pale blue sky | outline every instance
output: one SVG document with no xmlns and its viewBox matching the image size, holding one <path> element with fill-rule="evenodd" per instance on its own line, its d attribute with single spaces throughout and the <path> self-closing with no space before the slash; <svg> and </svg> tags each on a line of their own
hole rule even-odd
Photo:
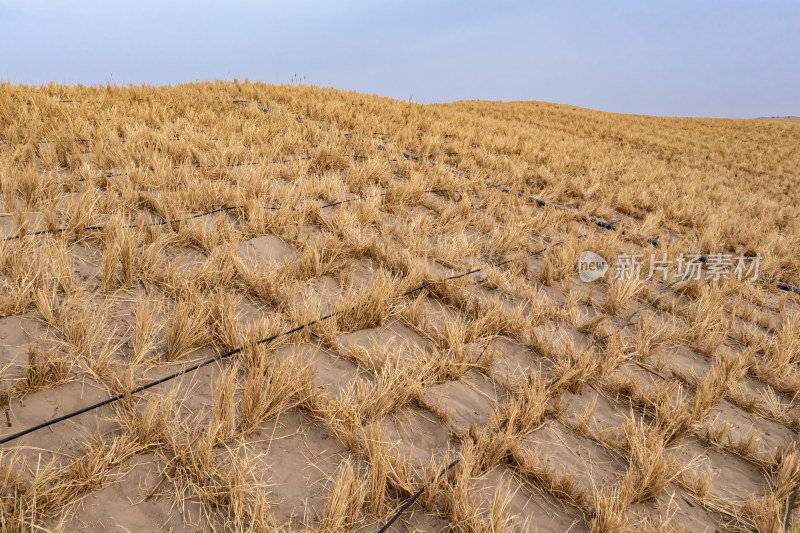
<svg viewBox="0 0 800 533">
<path fill-rule="evenodd" d="M 461 99 L 544 100 L 610 111 L 648 114 L 735 117 L 800 115 L 800 2 L 794 1 L 594 1 L 498 1 L 490 2 L 406 0 L 402 2 L 347 0 L 299 0 L 283 5 L 245 0 L 226 2 L 75 0 L 60 2 L 0 0 L 0 80 L 29 83 L 164 83 L 239 78 L 287 84 L 296 73 L 311 83 L 428 103 Z"/>
</svg>

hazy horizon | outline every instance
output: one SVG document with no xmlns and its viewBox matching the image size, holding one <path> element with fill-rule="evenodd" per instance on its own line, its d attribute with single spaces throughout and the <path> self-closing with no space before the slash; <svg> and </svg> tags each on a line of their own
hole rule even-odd
<svg viewBox="0 0 800 533">
<path fill-rule="evenodd" d="M 333 4 L 307 0 L 287 6 L 240 1 L 227 4 L 178 1 L 163 5 L 149 1 L 118 5 L 86 0 L 65 4 L 0 0 L 0 50 L 4 51 L 0 79 L 13 83 L 152 84 L 157 85 L 233 78 L 287 84 L 296 76 L 307 83 L 426 103 L 462 100 L 538 100 L 613 112 L 654 115 L 747 118 L 800 115 L 800 51 L 794 33 L 800 25 L 800 5 L 786 0 L 756 6 L 747 2 L 663 3 L 609 2 L 605 4 L 503 1 L 492 5 L 446 1 L 434 5 L 414 0 L 399 8 L 385 1 L 348 0 Z"/>
</svg>

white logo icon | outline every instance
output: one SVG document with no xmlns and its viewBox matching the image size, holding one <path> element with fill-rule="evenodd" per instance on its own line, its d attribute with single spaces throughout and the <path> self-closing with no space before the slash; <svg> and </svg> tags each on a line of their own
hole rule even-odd
<svg viewBox="0 0 800 533">
<path fill-rule="evenodd" d="M 578 266 L 579 278 L 584 282 L 591 282 L 605 276 L 608 269 L 608 264 L 602 256 L 590 251 L 583 251 L 580 255 L 578 261 Z"/>
</svg>

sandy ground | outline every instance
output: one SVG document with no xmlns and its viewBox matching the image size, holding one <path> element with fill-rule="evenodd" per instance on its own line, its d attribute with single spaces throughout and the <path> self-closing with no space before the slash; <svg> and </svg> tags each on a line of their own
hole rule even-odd
<svg viewBox="0 0 800 533">
<path fill-rule="evenodd" d="M 495 359 L 486 373 L 471 369 L 458 379 L 427 387 L 423 399 L 434 411 L 410 404 L 374 423 L 384 429 L 384 444 L 399 456 L 407 456 L 419 470 L 440 463 L 459 446 L 455 436 L 467 434 L 471 425 L 486 426 L 496 408 L 526 375 L 553 376 L 552 362 L 510 337 L 498 334 L 487 346 Z M 269 487 L 270 509 L 278 523 L 293 527 L 318 527 L 329 497 L 330 481 L 340 464 L 352 454 L 321 424 L 296 407 L 262 425 L 247 437 L 216 451 L 217 461 L 225 461 L 228 454 L 248 455 L 248 476 Z M 548 467 L 554 478 L 571 477 L 576 492 L 591 500 L 596 489 L 617 484 L 627 471 L 625 457 L 609 447 L 629 414 L 630 405 L 598 381 L 575 393 L 566 390 L 551 400 L 563 406 L 521 441 L 521 450 Z M 45 522 L 43 526 L 86 531 L 192 531 L 209 527 L 209 510 L 193 497 L 178 501 L 168 481 L 151 501 L 143 501 L 168 466 L 164 457 L 148 452 L 136 455 L 112 470 L 102 485 L 81 496 L 59 516 Z M 582 513 L 538 488 L 509 466 L 500 465 L 475 477 L 471 494 L 479 508 L 489 512 L 497 486 L 507 487 L 512 496 L 505 511 L 516 528 L 527 531 L 579 531 L 586 528 Z M 670 445 L 666 451 L 695 472 L 711 471 L 710 495 L 739 501 L 762 494 L 768 481 L 758 464 L 710 446 L 691 434 Z M 110 419 L 113 411 L 107 406 L 14 441 L 15 462 L 25 458 L 28 469 L 51 460 L 61 462 L 75 455 L 91 435 L 111 435 L 120 428 Z M 108 397 L 105 386 L 85 378 L 13 399 L 7 407 L 8 421 L 0 435 L 6 435 Z M 723 518 L 697 504 L 682 486 L 671 483 L 653 500 L 637 504 L 628 509 L 632 522 L 647 520 L 693 531 L 715 531 Z M 295 354 L 312 366 L 318 386 L 333 400 L 341 400 L 355 380 L 370 381 L 370 372 L 327 348 L 314 336 L 308 342 L 284 344 L 274 352 L 278 358 Z M 756 435 L 758 453 L 767 457 L 796 438 L 795 431 L 721 399 L 709 412 L 697 428 L 727 426 L 733 443 L 742 435 Z M 663 358 L 665 364 L 654 372 L 648 364 L 624 363 L 605 379 L 626 375 L 650 388 L 684 379 L 690 385 L 712 369 L 712 359 L 685 346 L 668 346 L 650 359 Z M 394 353 L 412 360 L 434 344 L 418 324 L 405 325 L 402 319 L 390 318 L 383 325 L 340 335 L 342 346 Z M 31 346 L 54 338 L 37 312 L 0 319 L 1 361 L 4 382 L 10 383 L 22 376 Z M 216 363 L 176 382 L 160 386 L 151 394 L 165 394 L 167 389 L 178 387 L 185 417 L 209 418 L 220 368 Z M 270 235 L 239 243 L 237 253 L 260 264 L 290 262 L 295 251 L 278 236 Z M 91 287 L 99 285 L 98 251 L 88 242 L 71 249 L 74 277 Z M 132 328 L 133 294 L 148 288 L 137 287 L 111 294 L 108 328 L 120 333 Z M 308 281 L 316 315 L 327 313 L 340 288 L 335 278 L 326 275 Z M 395 530 L 446 531 L 447 521 L 416 506 Z M 236 306 L 239 320 L 244 327 L 271 313 L 268 305 L 244 294 Z M 553 342 L 587 346 L 590 336 L 556 323 L 541 330 Z M 427 296 L 419 304 L 430 309 L 434 332 L 436 319 L 446 313 L 457 316 L 460 310 Z M 549 287 L 542 297 L 554 302 L 565 301 L 575 280 Z M 187 264 L 204 259 L 197 250 L 177 248 L 165 255 Z M 475 283 L 484 298 L 509 298 L 498 289 L 492 290 Z M 192 352 L 186 362 L 210 356 L 215 352 L 209 346 Z M 150 371 L 152 376 L 169 373 L 170 366 L 162 365 Z M 798 408 L 787 398 L 795 425 Z M 763 389 L 766 385 L 753 379 L 750 386 Z M 743 349 L 732 342 L 724 348 Z M 370 264 L 347 267 L 369 269 Z M 446 423 L 437 413 L 447 412 Z"/>
<path fill-rule="evenodd" d="M 269 348 L 270 360 L 309 366 L 318 401 L 331 407 L 325 417 L 298 401 L 247 431 L 233 431 L 214 443 L 206 437 L 220 420 L 220 394 L 233 367 L 239 383 L 231 389 L 231 408 L 238 413 L 246 393 L 234 356 L 128 398 L 43 429 L 3 445 L 3 464 L 27 487 L 47 471 L 88 479 L 79 465 L 100 438 L 105 448 L 130 430 L 123 417 L 166 400 L 172 437 L 106 464 L 94 482 L 69 492 L 54 516 L 37 515 L 37 529 L 71 531 L 200 531 L 245 528 L 256 512 L 235 507 L 257 492 L 274 530 L 377 530 L 420 484 L 464 450 L 484 428 L 502 420 L 503 408 L 520 395 L 528 379 L 545 382 L 565 373 L 563 354 L 577 354 L 605 333 L 615 331 L 634 309 L 644 308 L 648 298 L 643 293 L 625 309 L 609 313 L 607 283 L 584 284 L 572 273 L 552 282 L 541 279 L 553 256 L 545 254 L 519 261 L 484 276 L 466 276 L 457 294 L 434 288 L 406 297 L 371 326 L 325 336 L 321 328 L 293 336 Z M 465 475 L 467 506 L 482 524 L 503 522 L 509 531 L 597 531 L 631 470 L 630 423 L 654 424 L 657 418 L 646 399 L 659 397 L 672 406 L 705 394 L 712 375 L 759 344 L 777 338 L 782 313 L 797 313 L 797 299 L 761 285 L 762 303 L 749 313 L 739 312 L 721 341 L 705 352 L 679 334 L 642 353 L 638 341 L 645 326 L 679 321 L 699 296 L 670 290 L 656 307 L 646 309 L 617 335 L 632 355 L 546 396 L 541 419 L 496 460 Z M 91 357 L 80 358 L 69 318 L 59 329 L 38 304 L 0 318 L 0 380 L 5 390 L 25 381 L 36 353 L 67 353 L 67 378 L 9 398 L 0 438 L 104 399 L 119 390 L 155 379 L 224 351 L 225 344 L 211 334 L 192 344 L 172 362 L 165 356 L 176 313 L 197 312 L 197 307 L 179 305 L 164 286 L 140 280 L 127 287 L 103 288 L 104 244 L 91 232 L 85 239 L 64 239 L 71 280 L 84 290 L 81 301 L 91 312 Z M 773 494 L 776 452 L 793 447 L 800 424 L 800 405 L 779 387 L 738 367 L 699 418 L 665 445 L 663 455 L 678 473 L 649 497 L 617 509 L 622 530 L 655 529 L 707 532 L 728 530 L 741 509 Z M 273 319 L 289 327 L 342 308 L 348 287 L 370 287 L 387 268 L 374 254 L 340 259 L 337 267 L 288 284 L 287 307 L 279 311 L 270 299 L 239 287 L 227 291 L 239 338 L 259 338 Z M 153 261 L 179 278 L 198 279 L 223 252 L 238 256 L 251 272 L 298 264 L 304 255 L 290 231 L 269 232 L 239 241 L 224 235 L 210 247 L 192 243 L 166 245 Z M 337 482 L 349 465 L 366 480 L 376 466 L 363 452 L 367 439 L 376 439 L 394 463 L 407 465 L 413 484 L 404 490 L 388 485 L 378 512 L 358 511 L 355 524 L 331 525 L 329 514 Z M 376 391 L 384 376 L 364 361 L 394 359 L 410 372 L 429 359 L 450 357 L 459 350 L 469 363 L 457 373 L 425 382 L 420 395 L 369 420 L 367 407 L 354 415 L 347 411 L 358 391 Z M 380 218 L 371 227 L 357 226 L 362 235 L 380 235 L 383 248 L 404 248 L 402 232 L 428 225 L 462 199 L 446 193 L 427 193 L 403 206 L 375 204 Z M 449 531 L 460 518 L 446 495 L 462 493 L 432 488 L 389 531 Z M 530 331 L 498 330 L 471 338 L 457 334 L 482 318 L 457 295 L 507 313 L 529 313 L 531 300 L 547 313 Z M 409 250 L 408 264 L 421 264 L 433 279 L 461 273 L 491 258 L 470 256 L 456 262 L 433 246 L 426 251 Z M 360 209 L 358 201 L 329 209 L 299 230 L 304 239 L 338 235 L 329 220 L 343 220 Z M 141 302 L 151 302 L 153 340 L 144 363 L 132 365 Z M 196 230 L 242 229 L 247 223 L 239 212 L 231 211 L 189 221 Z M 457 230 L 468 246 L 494 238 L 482 228 L 466 227 Z M 214 470 L 203 480 L 187 465 L 200 463 L 204 449 Z M 92 358 L 109 346 L 109 371 L 93 373 Z M 475 208 L 495 225 L 498 214 L 482 207 L 488 192 L 475 193 Z M 0 234 L 12 237 L 19 227 L 15 217 L 2 216 Z M 155 209 L 139 207 L 139 220 L 159 220 Z M 575 223 L 565 233 L 594 232 L 595 226 Z M 41 227 L 46 214 L 32 214 L 31 227 Z M 56 236 L 42 235 L 38 245 L 60 242 Z M 555 239 L 531 237 L 531 249 Z M 126 369 L 136 370 L 127 383 L 120 381 Z M 456 468 L 446 480 L 458 487 Z M 531 216 L 552 216 L 528 206 Z M 307 201 L 321 205 L 324 200 L 311 194 Z M 602 351 L 585 357 L 604 359 Z M 153 498 L 146 499 L 165 476 Z"/>
</svg>

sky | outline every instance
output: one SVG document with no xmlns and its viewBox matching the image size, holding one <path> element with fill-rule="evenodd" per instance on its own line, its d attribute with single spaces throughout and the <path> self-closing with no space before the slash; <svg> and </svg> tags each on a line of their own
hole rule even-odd
<svg viewBox="0 0 800 533">
<path fill-rule="evenodd" d="M 0 80 L 16 83 L 163 84 L 222 79 L 288 83 L 297 78 L 306 83 L 429 103 L 468 99 L 549 101 L 615 112 L 681 116 L 748 117 L 800 115 L 800 1 L 615 1 L 470 1 L 296 0 L 282 4 L 266 1 L 233 0 L 226 2 L 189 1 L 0 0 Z"/>
</svg>

